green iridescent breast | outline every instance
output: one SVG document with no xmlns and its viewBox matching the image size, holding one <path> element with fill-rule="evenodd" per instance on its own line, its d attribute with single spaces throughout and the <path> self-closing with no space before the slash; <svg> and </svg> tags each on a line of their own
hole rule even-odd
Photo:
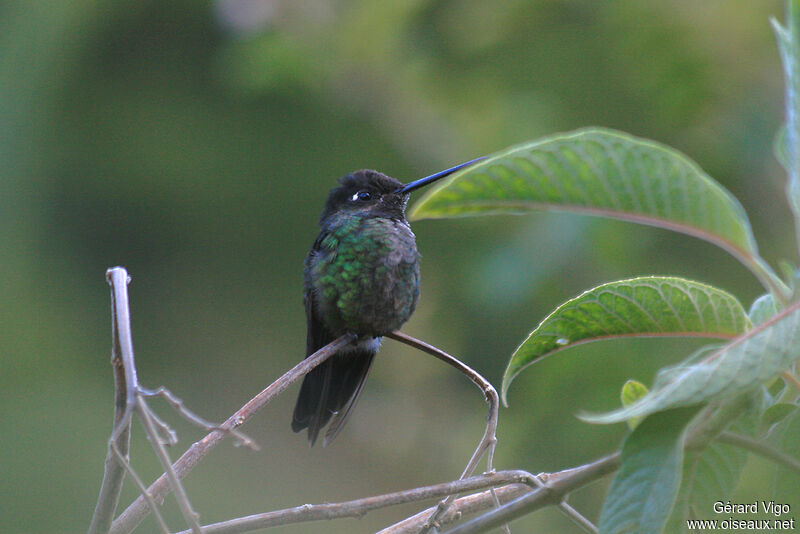
<svg viewBox="0 0 800 534">
<path fill-rule="evenodd" d="M 337 335 L 349 331 L 364 335 L 383 335 L 401 327 L 413 312 L 419 293 L 419 278 L 418 255 L 414 236 L 407 222 L 377 217 L 368 218 L 344 214 L 328 225 L 328 233 L 320 240 L 318 249 L 312 251 L 307 259 L 306 278 L 307 289 L 311 290 L 318 313 L 329 329 Z"/>
</svg>

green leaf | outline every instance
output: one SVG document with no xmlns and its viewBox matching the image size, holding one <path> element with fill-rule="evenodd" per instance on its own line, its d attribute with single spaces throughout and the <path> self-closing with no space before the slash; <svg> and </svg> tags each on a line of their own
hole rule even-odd
<svg viewBox="0 0 800 534">
<path fill-rule="evenodd" d="M 787 387 L 786 381 L 782 378 L 777 378 L 765 386 L 765 397 L 767 401 L 766 405 L 767 407 L 780 401 Z"/>
<path fill-rule="evenodd" d="M 649 390 L 643 383 L 630 379 L 622 386 L 620 397 L 623 406 L 628 406 L 646 395 Z M 641 418 L 633 418 L 628 421 L 629 428 L 632 430 L 641 422 Z"/>
<path fill-rule="evenodd" d="M 727 345 L 713 350 L 703 349 L 679 365 L 664 369 L 659 373 L 649 394 L 632 405 L 605 414 L 589 415 L 584 414 L 580 417 L 589 422 L 605 424 L 617 422 L 663 410 L 706 402 L 714 398 L 746 392 L 770 380 L 792 365 L 800 352 L 800 302 L 797 302 L 761 325 L 754 328 Z"/>
<path fill-rule="evenodd" d="M 776 403 L 765 410 L 761 417 L 761 427 L 764 434 L 768 433 L 772 427 L 794 413 L 798 410 L 798 405 L 791 403 Z"/>
<path fill-rule="evenodd" d="M 697 282 L 678 278 L 649 276 L 607 283 L 587 291 L 560 306 L 544 319 L 512 355 L 503 378 L 502 395 L 505 403 L 508 388 L 513 379 L 527 366 L 553 353 L 578 344 L 620 337 L 641 336 L 697 336 L 713 338 L 731 339 L 746 331 L 750 324 L 742 306 L 735 297 L 719 289 Z"/>
<path fill-rule="evenodd" d="M 684 435 L 688 423 L 697 412 L 696 408 L 682 408 L 647 417 L 628 437 L 622 447 L 621 466 L 610 487 L 600 515 L 599 530 L 600 534 L 635 533 L 661 533 L 677 498 L 682 475 Z"/>
<path fill-rule="evenodd" d="M 667 524 L 666 532 L 675 533 L 687 532 L 686 519 L 690 517 L 702 519 L 709 517 L 714 502 L 728 499 L 737 485 L 748 456 L 748 452 L 740 448 L 712 440 L 721 432 L 726 429 L 741 435 L 753 436 L 757 425 L 760 401 L 763 396 L 762 392 L 756 392 L 745 396 L 741 396 L 723 403 L 715 409 L 709 418 L 703 422 L 702 443 L 686 444 L 689 449 L 685 454 L 681 487 L 673 511 Z M 703 417 L 698 416 L 696 422 Z"/>
<path fill-rule="evenodd" d="M 520 213 L 545 209 L 555 209 L 616 218 L 678 231 L 707 240 L 723 248 L 747 264 L 752 264 L 757 250 L 748 219 L 740 203 L 690 159 L 677 151 L 661 144 L 607 129 L 591 128 L 554 136 L 512 147 L 454 175 L 428 192 L 411 210 L 411 218 L 436 218 L 499 213 Z"/>
<path fill-rule="evenodd" d="M 791 470 L 781 464 L 775 463 L 773 469 L 773 493 L 768 500 L 774 499 L 776 503 L 789 504 L 793 515 L 796 515 L 796 510 L 800 509 L 800 475 L 795 470 Z M 771 446 L 784 453 L 798 459 L 798 443 L 800 443 L 800 410 L 794 410 L 789 415 L 774 425 L 766 440 Z"/>
<path fill-rule="evenodd" d="M 773 141 L 773 152 L 779 163 L 783 166 L 786 171 L 790 170 L 790 162 L 789 149 L 787 145 L 786 125 L 783 125 L 777 132 Z"/>
<path fill-rule="evenodd" d="M 713 442 L 701 452 L 688 452 L 684 464 L 682 482 L 675 506 L 668 523 L 669 527 L 667 531 L 671 533 L 687 532 L 686 518 L 708 518 L 713 508 L 713 503 L 720 500 L 725 501 L 729 498 L 739 479 L 748 455 L 746 451 L 733 446 L 717 442 Z"/>
<path fill-rule="evenodd" d="M 786 114 L 785 141 L 780 145 L 783 149 L 781 162 L 787 170 L 789 181 L 787 189 L 787 197 L 794 216 L 796 227 L 800 221 L 800 4 L 795 0 L 787 0 L 787 13 L 785 27 L 775 19 L 771 19 L 784 69 L 785 81 Z"/>
<path fill-rule="evenodd" d="M 789 0 L 787 4 L 787 18 L 785 26 L 773 18 L 771 21 L 778 45 L 784 70 L 787 117 L 787 121 L 784 128 L 784 139 L 781 145 L 781 162 L 786 168 L 789 174 L 790 183 L 789 194 L 789 200 L 794 209 L 800 201 L 797 197 L 800 174 L 799 162 L 800 154 L 798 145 L 800 141 L 800 117 L 798 117 L 798 109 L 800 105 L 800 42 L 798 41 L 800 32 L 800 10 L 796 2 Z"/>
<path fill-rule="evenodd" d="M 756 299 L 752 304 L 748 313 L 748 317 L 755 326 L 761 324 L 772 317 L 778 312 L 778 308 L 775 302 L 774 297 L 770 294 L 764 294 Z"/>
</svg>

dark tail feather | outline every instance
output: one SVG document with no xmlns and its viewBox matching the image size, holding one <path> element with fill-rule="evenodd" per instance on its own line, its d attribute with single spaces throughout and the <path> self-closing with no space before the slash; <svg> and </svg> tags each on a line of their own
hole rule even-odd
<svg viewBox="0 0 800 534">
<path fill-rule="evenodd" d="M 313 447 L 321 429 L 332 419 L 331 425 L 326 432 L 323 447 L 331 442 L 343 427 L 364 386 L 375 352 L 361 349 L 358 349 L 335 355 L 305 376 L 295 408 L 292 424 L 292 428 L 296 433 L 308 427 L 308 440 Z"/>
<path fill-rule="evenodd" d="M 327 445 L 334 440 L 345 424 L 363 389 L 376 351 L 361 350 L 345 355 L 342 359 L 348 359 L 338 401 L 339 407 L 333 417 L 324 437 L 323 446 Z M 356 358 L 351 362 L 349 358 Z"/>
</svg>

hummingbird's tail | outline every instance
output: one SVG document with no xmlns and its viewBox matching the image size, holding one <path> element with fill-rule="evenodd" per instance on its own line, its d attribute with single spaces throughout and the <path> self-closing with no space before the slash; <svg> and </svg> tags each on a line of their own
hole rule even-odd
<svg viewBox="0 0 800 534">
<path fill-rule="evenodd" d="M 313 447 L 321 429 L 330 422 L 323 441 L 324 447 L 335 438 L 344 425 L 363 388 L 376 351 L 358 347 L 336 354 L 307 374 L 304 378 L 294 411 L 292 428 L 296 433 L 308 427 L 308 440 Z"/>
</svg>

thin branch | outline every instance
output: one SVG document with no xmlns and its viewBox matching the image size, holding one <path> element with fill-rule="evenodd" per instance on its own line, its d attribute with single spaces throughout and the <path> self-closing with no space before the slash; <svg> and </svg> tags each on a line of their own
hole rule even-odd
<svg viewBox="0 0 800 534">
<path fill-rule="evenodd" d="M 439 519 L 439 525 L 445 525 L 457 521 L 466 515 L 481 512 L 496 507 L 495 495 L 502 505 L 531 492 L 530 488 L 518 484 L 496 488 L 494 497 L 490 490 L 455 499 Z M 381 530 L 376 534 L 418 534 L 427 523 L 430 517 L 439 507 L 434 506 Z"/>
<path fill-rule="evenodd" d="M 441 350 L 435 347 L 399 331 L 395 331 L 387 336 L 431 355 L 454 367 L 472 381 L 483 393 L 486 400 L 490 406 L 484 433 L 478 445 L 466 466 L 460 478 L 466 477 L 473 473 L 485 453 L 487 457 L 487 472 L 493 472 L 493 457 L 497 441 L 496 432 L 498 422 L 499 404 L 499 397 L 494 387 L 478 373 L 464 363 Z M 428 524 L 422 531 L 426 531 L 435 526 L 438 520 L 443 513 L 454 496 L 450 495 L 439 504 L 436 511 L 431 516 Z"/>
<path fill-rule="evenodd" d="M 591 522 L 565 501 L 562 501 L 559 506 L 563 513 L 570 519 L 586 531 L 592 534 L 598 534 L 598 527 Z"/>
<path fill-rule="evenodd" d="M 534 485 L 535 477 L 527 471 L 502 471 L 414 489 L 337 503 L 308 504 L 292 508 L 253 515 L 204 526 L 202 534 L 238 534 L 271 527 L 303 522 L 350 517 L 360 518 L 370 511 L 382 508 L 446 496 L 456 493 L 479 490 L 489 487 L 503 486 L 502 490 L 513 488 L 516 493 L 529 491 Z M 189 534 L 188 530 L 177 534 Z M 490 496 L 489 492 L 485 492 L 486 496 Z"/>
<path fill-rule="evenodd" d="M 129 389 L 126 368 L 123 363 L 120 345 L 120 318 L 117 312 L 118 293 L 124 293 L 119 288 L 128 284 L 127 273 L 122 269 L 109 269 L 105 274 L 111 289 L 112 333 L 112 349 L 111 362 L 114 373 L 115 392 L 114 421 L 111 440 L 109 440 L 103 479 L 95 510 L 87 534 L 104 534 L 108 533 L 118 506 L 126 469 L 116 457 L 127 458 L 130 446 L 130 415 L 127 402 Z"/>
<path fill-rule="evenodd" d="M 147 405 L 143 397 L 138 396 L 137 399 L 136 409 L 146 433 L 148 436 L 168 479 L 171 488 L 172 488 L 180 510 L 186 521 L 190 526 L 193 534 L 201 534 L 201 528 L 199 522 L 199 516 L 194 510 L 189 500 L 185 490 L 177 477 L 171 467 L 171 461 L 159 436 L 152 419 L 150 409 Z"/>
<path fill-rule="evenodd" d="M 456 499 L 439 520 L 440 525 L 446 525 L 454 522 L 462 518 L 466 515 L 481 512 L 497 506 L 498 499 L 503 504 L 507 503 L 524 495 L 532 493 L 530 489 L 518 485 L 500 487 L 487 491 Z M 377 534 L 418 534 L 427 522 L 431 513 L 435 512 L 438 507 L 431 507 L 382 530 Z M 597 529 L 593 524 L 575 510 L 573 514 L 567 515 L 580 526 L 589 532 L 596 533 Z M 539 477 L 550 475 L 541 474 L 533 478 L 538 488 L 542 486 Z M 569 505 L 562 502 L 567 508 L 572 509 Z"/>
<path fill-rule="evenodd" d="M 490 488 L 490 492 L 493 502 L 495 508 L 499 508 L 502 504 L 498 496 L 495 488 Z M 503 524 L 501 528 L 504 534 L 512 534 L 510 528 L 508 524 Z"/>
<path fill-rule="evenodd" d="M 161 397 L 167 401 L 172 407 L 177 412 L 187 420 L 196 426 L 200 427 L 207 431 L 211 431 L 218 430 L 223 432 L 227 432 L 236 440 L 239 445 L 246 447 L 254 451 L 260 450 L 258 445 L 254 440 L 243 433 L 233 428 L 226 429 L 207 420 L 196 414 L 188 408 L 182 400 L 164 387 L 161 386 L 154 390 L 139 387 L 139 393 L 145 396 L 154 397 Z"/>
<path fill-rule="evenodd" d="M 447 534 L 476 534 L 507 523 L 543 507 L 561 502 L 568 493 L 616 470 L 620 464 L 620 456 L 618 452 L 594 462 L 547 476 L 545 485 L 483 515 L 461 525 L 447 532 Z"/>
<path fill-rule="evenodd" d="M 322 348 L 299 363 L 249 401 L 220 425 L 219 429 L 213 431 L 192 445 L 172 466 L 177 478 L 182 479 L 222 440 L 228 431 L 237 428 L 292 384 L 353 340 L 353 335 L 345 334 Z M 113 522 L 110 532 L 114 534 L 130 534 L 150 512 L 144 497 L 140 496 Z M 162 474 L 147 490 L 154 500 L 161 503 L 171 489 L 168 482 L 166 474 Z"/>
<path fill-rule="evenodd" d="M 439 520 L 440 525 L 446 525 L 462 519 L 466 515 L 482 512 L 497 507 L 497 500 L 502 505 L 527 494 L 531 494 L 531 489 L 518 485 L 510 485 L 455 499 L 451 505 Z M 437 507 L 431 507 L 386 528 L 376 534 L 418 534 L 427 522 L 431 514 L 436 511 Z M 574 511 L 574 514 L 567 514 L 570 519 L 588 532 L 597 534 L 597 529 L 591 522 L 565 503 L 561 503 Z"/>
<path fill-rule="evenodd" d="M 582 515 L 568 503 L 566 499 L 558 503 L 559 510 L 568 518 L 585 530 L 591 533 L 597 533 L 597 527 Z M 536 484 L 540 488 L 544 487 L 547 480 L 552 480 L 556 477 L 560 476 L 559 473 L 552 474 L 544 473 L 540 473 L 535 479 Z M 572 473 L 571 468 L 560 472 L 562 477 L 564 473 Z M 503 527 L 510 530 L 507 524 Z"/>
<path fill-rule="evenodd" d="M 115 454 L 130 476 L 136 486 L 144 497 L 154 516 L 163 534 L 170 534 L 170 530 L 161 514 L 157 504 L 153 501 L 151 496 L 147 493 L 147 489 L 143 482 L 131 465 L 128 459 L 122 457 L 116 449 L 114 449 Z"/>
<path fill-rule="evenodd" d="M 179 442 L 177 432 L 173 429 L 164 421 L 148 406 L 148 414 L 155 428 L 156 435 L 159 435 L 159 441 L 170 446 L 176 445 Z M 163 439 L 161 436 L 163 434 Z"/>
<path fill-rule="evenodd" d="M 120 358 L 124 368 L 126 383 L 126 410 L 132 410 L 135 404 L 135 398 L 139 382 L 135 365 L 131 327 L 129 302 L 127 288 L 130 278 L 126 270 L 120 266 L 108 270 L 106 275 L 111 281 L 114 312 L 116 317 L 115 325 L 117 329 L 114 333 L 118 347 Z"/>
<path fill-rule="evenodd" d="M 793 457 L 764 443 L 755 440 L 746 436 L 727 431 L 722 431 L 716 438 L 718 441 L 739 447 L 750 451 L 796 472 L 800 475 L 800 461 Z"/>
<path fill-rule="evenodd" d="M 126 365 L 123 358 L 122 343 L 120 331 L 125 335 L 130 335 L 130 319 L 128 313 L 128 296 L 127 287 L 130 280 L 125 269 L 117 267 L 106 271 L 106 279 L 111 287 L 111 365 L 114 371 L 114 424 L 108 444 L 103 479 L 88 534 L 106 534 L 110 528 L 119 504 L 119 498 L 122 491 L 122 484 L 125 479 L 125 467 L 117 457 L 124 460 L 129 455 L 131 439 L 131 410 L 129 400 L 133 398 L 132 391 L 136 383 L 136 369 Z"/>
<path fill-rule="evenodd" d="M 159 432 L 152 420 L 150 411 L 140 391 L 135 363 L 130 318 L 130 311 L 127 287 L 130 280 L 126 270 L 120 266 L 107 270 L 106 276 L 111 286 L 112 306 L 112 358 L 119 362 L 114 368 L 121 368 L 124 387 L 124 394 L 117 387 L 117 411 L 122 410 L 110 440 L 110 448 L 114 456 L 115 463 L 129 472 L 134 480 L 138 479 L 128 459 L 129 442 L 125 447 L 124 453 L 118 445 L 119 437 L 127 435 L 130 439 L 130 429 L 133 412 L 138 415 L 145 429 L 146 433 L 162 463 L 169 465 Z M 171 477 L 170 482 L 176 494 L 179 506 L 194 534 L 201 534 L 197 516 L 192 509 L 184 489 L 176 477 Z M 156 513 L 159 524 L 163 531 L 170 532 L 159 514 L 152 498 L 144 494 L 148 507 Z M 123 476 L 118 476 L 120 485 L 116 489 L 118 502 Z M 110 526 L 106 523 L 102 532 L 108 532 Z M 159 424 L 164 428 L 165 424 L 159 420 Z M 119 382 L 119 374 L 114 381 Z"/>
</svg>

